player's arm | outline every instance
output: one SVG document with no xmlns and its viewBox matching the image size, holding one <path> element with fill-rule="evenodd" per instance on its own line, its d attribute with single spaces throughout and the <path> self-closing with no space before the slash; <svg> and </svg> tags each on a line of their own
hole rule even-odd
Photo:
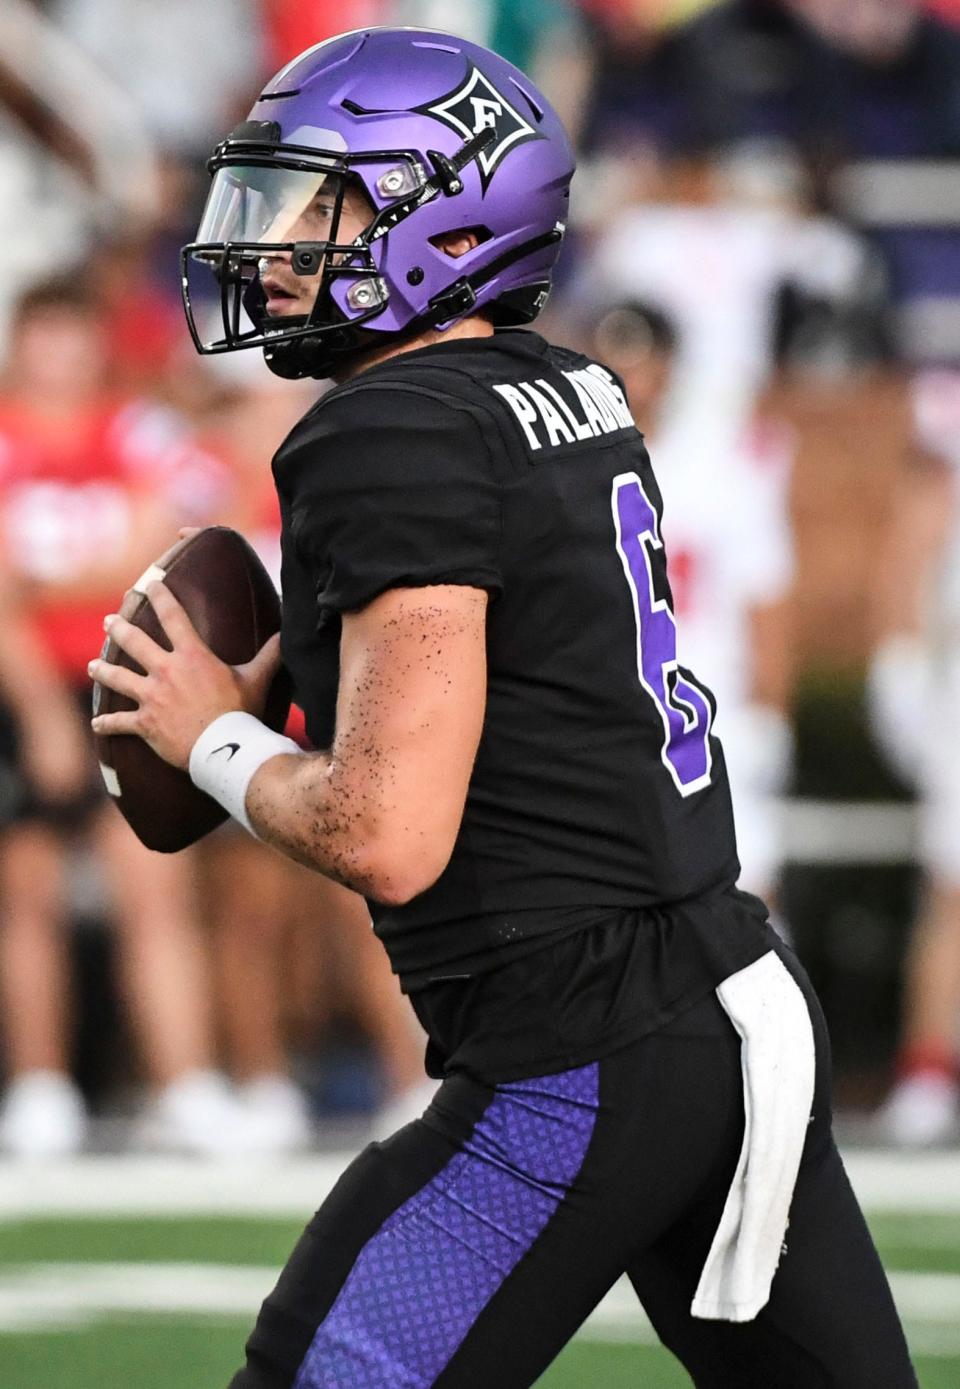
<svg viewBox="0 0 960 1389">
<path fill-rule="evenodd" d="M 486 591 L 456 584 L 390 590 L 342 619 L 341 662 L 335 741 L 329 752 L 304 754 L 247 716 L 259 712 L 280 655 L 274 639 L 248 667 L 232 668 L 219 661 L 200 640 L 181 606 L 161 583 L 147 591 L 174 649 L 168 652 L 116 614 L 107 620 L 110 634 L 145 670 L 145 676 L 98 660 L 90 663 L 91 676 L 139 702 L 136 710 L 97 717 L 93 725 L 97 733 L 139 733 L 166 760 L 191 770 L 195 780 L 244 818 L 258 835 L 284 853 L 382 902 L 404 902 L 431 886 L 447 864 L 458 831 L 484 716 L 486 669 L 485 645 Z M 258 747 L 270 754 L 247 781 L 229 784 L 236 771 L 259 757 Z M 217 786 L 205 782 L 202 764 L 209 760 Z M 230 800 L 239 784 L 242 798 L 235 806 Z"/>
<path fill-rule="evenodd" d="M 285 853 L 381 901 L 403 902 L 423 891 L 437 879 L 449 859 L 459 827 L 484 716 L 486 675 L 485 632 L 487 593 L 470 587 L 440 585 L 387 591 L 358 613 L 344 615 L 335 741 L 329 754 L 277 757 L 264 764 L 253 777 L 246 795 L 246 811 L 258 835 Z"/>
<path fill-rule="evenodd" d="M 484 715 L 487 594 L 501 592 L 502 484 L 475 415 L 397 384 L 367 394 L 359 385 L 309 417 L 284 458 L 283 471 L 296 520 L 295 548 L 313 579 L 317 617 L 337 615 L 342 628 L 335 740 L 330 752 L 307 755 L 257 721 L 279 654 L 269 645 L 249 667 L 234 669 L 216 660 L 164 584 L 148 586 L 148 596 L 174 649 L 168 653 L 116 614 L 109 619 L 109 634 L 147 674 L 93 662 L 92 677 L 136 701 L 138 709 L 98 717 L 96 733 L 138 733 L 164 759 L 189 770 L 194 781 L 269 844 L 375 899 L 395 904 L 427 889 L 444 869 L 456 840 Z"/>
</svg>

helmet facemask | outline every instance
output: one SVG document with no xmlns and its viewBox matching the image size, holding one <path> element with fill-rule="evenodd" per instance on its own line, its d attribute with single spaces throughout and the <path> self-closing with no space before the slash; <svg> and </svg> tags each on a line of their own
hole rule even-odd
<svg viewBox="0 0 960 1389">
<path fill-rule="evenodd" d="M 362 182 L 352 177 L 344 156 L 332 151 L 230 137 L 210 160 L 214 178 L 195 242 L 184 247 L 181 259 L 184 306 L 193 341 L 201 353 L 220 353 L 248 347 L 264 347 L 267 357 L 284 344 L 324 336 L 335 352 L 357 347 L 355 330 L 377 315 L 386 304 L 386 288 L 377 274 L 371 245 L 378 220 L 371 206 L 367 225 L 349 239 L 339 239 L 347 187 L 362 189 Z M 346 282 L 347 317 L 331 294 L 334 284 Z M 297 283 L 308 276 L 320 278 L 313 298 Z M 304 313 L 280 307 L 286 297 L 303 299 Z M 273 269 L 275 282 L 269 296 L 262 282 Z M 277 298 L 276 310 L 269 309 L 272 296 Z"/>
</svg>

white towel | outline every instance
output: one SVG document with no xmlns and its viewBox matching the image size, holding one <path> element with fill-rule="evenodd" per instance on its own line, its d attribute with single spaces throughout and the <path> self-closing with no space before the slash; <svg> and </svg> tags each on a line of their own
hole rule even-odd
<svg viewBox="0 0 960 1389">
<path fill-rule="evenodd" d="M 725 980 L 715 992 L 741 1038 L 745 1122 L 743 1146 L 724 1209 L 691 1306 L 692 1316 L 741 1322 L 752 1320 L 768 1301 L 772 1280 L 781 1254 L 793 1191 L 809 1122 L 814 1089 L 815 1055 L 812 1027 L 804 995 L 774 951 Z"/>
</svg>

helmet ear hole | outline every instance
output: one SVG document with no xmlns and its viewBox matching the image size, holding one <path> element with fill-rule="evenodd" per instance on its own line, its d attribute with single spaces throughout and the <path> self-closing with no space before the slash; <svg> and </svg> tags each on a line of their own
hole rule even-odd
<svg viewBox="0 0 960 1389">
<path fill-rule="evenodd" d="M 493 235 L 492 231 L 487 227 L 482 225 L 467 227 L 456 227 L 444 232 L 435 234 L 429 238 L 429 243 L 437 249 L 449 255 L 458 256 L 466 253 L 466 249 L 472 249 L 491 239 Z M 468 238 L 471 243 L 469 247 L 454 251 L 453 247 Z"/>
</svg>

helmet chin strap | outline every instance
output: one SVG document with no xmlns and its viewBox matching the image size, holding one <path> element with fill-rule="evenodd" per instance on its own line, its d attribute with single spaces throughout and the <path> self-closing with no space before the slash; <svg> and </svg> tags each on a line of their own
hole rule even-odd
<svg viewBox="0 0 960 1389">
<path fill-rule="evenodd" d="M 332 327 L 317 333 L 263 347 L 264 362 L 277 377 L 292 380 L 308 377 L 323 379 L 332 375 L 337 365 L 362 350 L 355 341 L 355 329 Z M 294 326 L 305 326 L 309 320 L 305 318 L 297 318 Z"/>
</svg>

